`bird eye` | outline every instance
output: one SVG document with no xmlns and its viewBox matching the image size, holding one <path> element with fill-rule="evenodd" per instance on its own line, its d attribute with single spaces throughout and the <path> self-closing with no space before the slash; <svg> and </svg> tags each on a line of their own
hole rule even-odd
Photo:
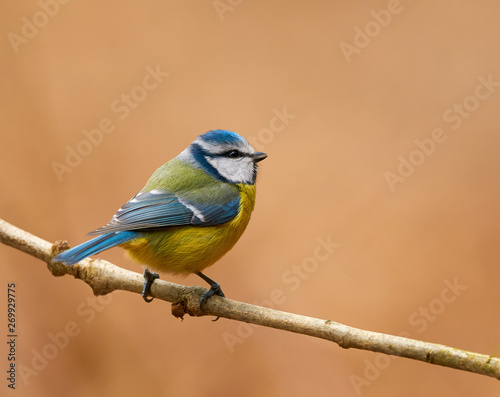
<svg viewBox="0 0 500 397">
<path fill-rule="evenodd" d="M 227 155 L 228 157 L 234 159 L 242 157 L 242 153 L 237 150 L 232 150 L 227 153 Z"/>
</svg>

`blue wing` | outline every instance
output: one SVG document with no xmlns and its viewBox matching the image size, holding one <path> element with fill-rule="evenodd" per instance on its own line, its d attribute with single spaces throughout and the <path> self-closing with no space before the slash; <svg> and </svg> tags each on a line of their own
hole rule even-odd
<svg viewBox="0 0 500 397">
<path fill-rule="evenodd" d="M 175 194 L 166 190 L 158 189 L 146 192 L 140 192 L 119 209 L 108 224 L 89 233 L 89 235 L 94 235 L 113 232 L 192 225 L 197 226 L 208 226 L 221 224 L 227 222 L 235 217 L 239 212 L 240 199 L 238 190 L 232 186 L 224 187 L 218 188 L 223 191 L 212 191 L 210 195 L 200 197 L 193 194 Z"/>
<path fill-rule="evenodd" d="M 88 234 L 99 236 L 55 256 L 54 261 L 72 265 L 92 255 L 141 236 L 141 229 L 145 229 L 191 225 L 196 226 L 207 226 L 225 223 L 232 219 L 238 214 L 240 201 L 238 191 L 227 187 L 220 187 L 218 191 L 211 191 L 212 194 L 205 195 L 201 197 L 194 195 L 177 195 L 164 190 L 155 190 L 147 192 L 140 192 L 122 207 L 118 211 L 107 225 L 93 231 Z M 210 200 L 210 204 L 205 203 Z"/>
<path fill-rule="evenodd" d="M 123 231 L 125 232 L 113 233 L 107 233 L 92 239 L 77 246 L 63 252 L 54 257 L 54 261 L 58 262 L 62 262 L 68 265 L 72 265 L 90 256 L 115 246 L 126 242 L 138 237 L 140 233 L 133 231 Z"/>
</svg>

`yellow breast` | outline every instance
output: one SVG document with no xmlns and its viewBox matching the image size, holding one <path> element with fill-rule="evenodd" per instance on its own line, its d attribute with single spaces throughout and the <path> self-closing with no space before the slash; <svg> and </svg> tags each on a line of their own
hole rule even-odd
<svg viewBox="0 0 500 397">
<path fill-rule="evenodd" d="M 202 270 L 216 262 L 234 246 L 243 233 L 247 226 L 254 207 L 256 191 L 255 185 L 249 185 L 237 184 L 241 199 L 238 214 L 230 221 L 220 225 L 201 227 L 188 226 L 184 227 L 176 227 L 144 232 L 144 237 L 136 239 L 122 245 L 127 251 L 130 257 L 154 270 L 176 274 L 185 275 Z"/>
</svg>

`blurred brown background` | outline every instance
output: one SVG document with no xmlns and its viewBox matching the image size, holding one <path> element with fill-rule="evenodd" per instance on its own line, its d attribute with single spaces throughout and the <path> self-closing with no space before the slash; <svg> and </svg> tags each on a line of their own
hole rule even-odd
<svg viewBox="0 0 500 397">
<path fill-rule="evenodd" d="M 96 2 L 40 0 L 1 4 L 0 120 L 0 217 L 47 240 L 67 239 L 72 245 L 85 241 L 87 232 L 108 222 L 114 212 L 138 191 L 157 167 L 179 153 L 199 134 L 214 128 L 233 129 L 270 156 L 261 165 L 256 211 L 245 235 L 230 253 L 205 273 L 219 282 L 229 298 L 259 304 L 281 293 L 277 308 L 385 333 L 398 334 L 487 354 L 500 355 L 499 279 L 500 70 L 498 2 L 438 1 L 324 1 L 320 2 L 208 1 Z M 145 304 L 138 295 L 120 292 L 95 300 L 89 287 L 69 277 L 53 278 L 43 263 L 8 247 L 0 246 L 2 293 L 6 297 L 8 282 L 15 282 L 18 307 L 18 363 L 25 367 L 17 378 L 17 396 L 108 396 L 112 395 L 211 396 L 330 396 L 461 396 L 498 394 L 499 382 L 487 377 L 363 351 L 344 350 L 331 343 L 271 329 L 252 327 L 223 319 L 213 324 L 210 318 L 175 320 L 164 302 Z M 141 272 L 142 268 L 124 258 L 119 248 L 100 255 L 121 266 Z M 320 242 L 329 240 L 340 246 L 311 260 Z M 194 275 L 183 280 L 163 274 L 162 278 L 191 285 L 204 283 Z M 2 342 L 2 372 L 7 369 L 7 346 Z M 97 129 L 100 123 L 113 132 L 99 134 L 82 132 Z M 0 302 L 4 334 L 6 302 Z"/>
</svg>

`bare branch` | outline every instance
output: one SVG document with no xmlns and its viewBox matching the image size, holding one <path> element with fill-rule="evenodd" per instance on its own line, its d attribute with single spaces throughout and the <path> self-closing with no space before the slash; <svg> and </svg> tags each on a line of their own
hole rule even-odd
<svg viewBox="0 0 500 397">
<path fill-rule="evenodd" d="M 201 287 L 187 287 L 161 280 L 156 280 L 151 289 L 151 296 L 173 303 L 171 312 L 177 317 L 181 317 L 186 313 L 192 316 L 212 315 L 324 339 L 335 342 L 342 348 L 355 348 L 404 357 L 439 365 L 494 377 L 500 380 L 500 358 L 457 349 L 438 344 L 429 343 L 355 328 L 328 320 L 323 320 L 253 305 L 215 296 L 211 297 L 202 310 L 199 305 L 201 294 L 207 290 Z M 49 269 L 55 277 L 70 274 L 88 284 L 96 295 L 102 295 L 117 290 L 124 290 L 141 294 L 143 285 L 143 278 L 140 274 L 123 269 L 101 259 L 86 259 L 73 266 L 68 266 L 52 262 L 52 257 L 68 246 L 66 242 L 50 243 L 18 228 L 0 219 L 0 242 L 27 253 L 46 262 Z"/>
</svg>

